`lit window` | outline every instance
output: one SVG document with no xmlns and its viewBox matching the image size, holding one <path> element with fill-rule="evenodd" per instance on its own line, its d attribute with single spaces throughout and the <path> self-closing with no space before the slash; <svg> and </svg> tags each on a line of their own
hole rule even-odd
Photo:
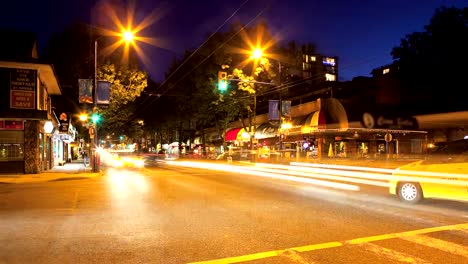
<svg viewBox="0 0 468 264">
<path fill-rule="evenodd" d="M 305 62 L 308 63 L 309 61 L 309 57 L 307 56 L 305 56 Z"/>
<path fill-rule="evenodd" d="M 386 74 L 390 72 L 390 70 L 391 69 L 387 68 L 383 70 L 383 74 Z"/>
<path fill-rule="evenodd" d="M 315 56 L 311 56 L 310 59 L 312 61 L 316 61 L 316 57 Z"/>
<path fill-rule="evenodd" d="M 328 57 L 324 57 L 323 59 L 323 63 L 324 65 L 335 66 L 335 59 L 333 58 Z"/>
<path fill-rule="evenodd" d="M 325 75 L 326 81 L 336 81 L 336 75 L 332 74 L 330 74 L 326 73 Z"/>
<path fill-rule="evenodd" d="M 306 70 L 306 63 L 303 62 L 303 70 Z"/>
</svg>

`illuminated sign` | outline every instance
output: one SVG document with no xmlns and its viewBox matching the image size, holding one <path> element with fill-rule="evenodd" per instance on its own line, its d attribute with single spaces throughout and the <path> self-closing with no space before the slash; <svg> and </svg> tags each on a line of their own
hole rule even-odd
<svg viewBox="0 0 468 264">
<path fill-rule="evenodd" d="M 10 69 L 10 108 L 21 109 L 36 109 L 36 99 L 37 77 L 37 71 L 30 69 Z"/>
<path fill-rule="evenodd" d="M 24 121 L 20 120 L 0 120 L 0 130 L 23 130 L 24 128 Z"/>
<path fill-rule="evenodd" d="M 335 59 L 333 58 L 328 57 L 324 57 L 322 61 L 323 64 L 326 65 L 331 66 L 335 66 L 336 64 Z"/>
</svg>

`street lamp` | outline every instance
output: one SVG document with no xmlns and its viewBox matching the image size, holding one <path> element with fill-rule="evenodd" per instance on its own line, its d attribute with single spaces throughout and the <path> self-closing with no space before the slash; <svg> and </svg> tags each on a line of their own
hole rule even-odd
<svg viewBox="0 0 468 264">
<path fill-rule="evenodd" d="M 278 99 L 279 107 L 278 115 L 279 123 L 279 128 L 281 131 L 287 128 L 283 128 L 282 119 L 282 96 L 281 89 L 279 89 L 279 101 Z M 263 49 L 257 47 L 251 51 L 251 58 L 257 60 L 258 60 L 264 57 Z M 277 60 L 274 61 L 278 61 L 278 86 L 281 86 L 281 61 Z M 283 138 L 281 135 L 279 138 L 279 150 L 282 150 L 283 146 Z M 275 59 L 268 58 L 269 60 L 273 60 Z M 280 156 L 281 158 L 282 154 L 280 151 Z"/>
<path fill-rule="evenodd" d="M 98 55 L 98 41 L 102 36 L 95 39 L 94 44 L 94 98 L 93 102 L 94 104 L 92 117 L 98 117 L 97 110 L 97 98 L 96 94 L 97 90 L 97 77 L 98 59 L 97 61 Z M 93 125 L 94 129 L 92 131 L 95 133 L 90 135 L 92 138 L 93 144 L 93 148 L 94 154 L 93 152 L 92 158 L 93 172 L 98 172 L 99 168 L 98 167 L 98 163 L 97 148 L 99 143 L 98 138 L 97 119 L 93 119 Z M 121 32 L 120 36 L 123 41 L 128 44 L 132 42 L 134 38 L 134 33 L 130 30 L 125 30 Z M 81 115 L 80 118 L 81 120 Z"/>
</svg>

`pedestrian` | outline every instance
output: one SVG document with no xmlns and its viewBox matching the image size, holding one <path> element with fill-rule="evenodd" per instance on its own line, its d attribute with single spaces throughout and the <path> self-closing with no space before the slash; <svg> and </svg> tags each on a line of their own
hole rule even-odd
<svg viewBox="0 0 468 264">
<path fill-rule="evenodd" d="M 88 156 L 87 152 L 83 151 L 82 154 L 83 159 L 84 163 L 84 166 L 87 167 L 88 160 Z"/>
</svg>

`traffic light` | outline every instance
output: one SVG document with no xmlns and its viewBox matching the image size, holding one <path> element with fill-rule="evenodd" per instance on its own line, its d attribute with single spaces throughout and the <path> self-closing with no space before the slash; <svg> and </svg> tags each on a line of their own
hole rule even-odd
<svg viewBox="0 0 468 264">
<path fill-rule="evenodd" d="M 227 72 L 221 71 L 219 71 L 218 74 L 218 90 L 221 91 L 226 91 L 228 86 L 227 79 Z"/>
<path fill-rule="evenodd" d="M 93 113 L 91 117 L 91 119 L 93 122 L 94 123 L 98 123 L 100 121 L 101 117 L 98 113 Z"/>
<path fill-rule="evenodd" d="M 280 135 L 280 140 L 284 140 L 285 138 L 285 136 L 282 132 Z"/>
</svg>

